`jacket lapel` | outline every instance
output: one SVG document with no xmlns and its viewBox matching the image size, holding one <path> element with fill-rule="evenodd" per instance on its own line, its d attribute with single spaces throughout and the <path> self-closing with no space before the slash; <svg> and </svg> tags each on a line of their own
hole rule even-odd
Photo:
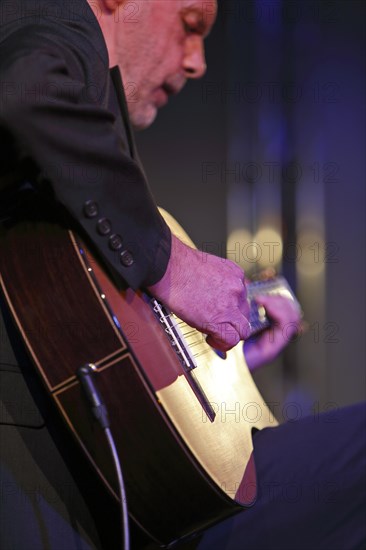
<svg viewBox="0 0 366 550">
<path fill-rule="evenodd" d="M 123 88 L 123 85 L 120 71 L 118 66 L 114 66 L 114 67 L 110 69 L 110 73 L 116 95 L 120 111 L 123 121 L 131 157 L 135 160 L 138 160 L 136 146 L 133 135 L 133 131 L 130 122 L 129 118 L 127 105 Z"/>
</svg>

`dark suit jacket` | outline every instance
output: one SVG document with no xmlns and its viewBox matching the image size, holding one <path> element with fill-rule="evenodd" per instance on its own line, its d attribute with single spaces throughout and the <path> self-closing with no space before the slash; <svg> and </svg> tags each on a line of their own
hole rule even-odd
<svg viewBox="0 0 366 550">
<path fill-rule="evenodd" d="M 20 0 L 9 2 L 0 1 L 0 219 L 11 217 L 24 187 L 31 188 L 32 202 L 46 204 L 54 213 L 53 205 L 60 202 L 65 215 L 94 246 L 117 281 L 135 288 L 156 282 L 164 274 L 170 253 L 170 232 L 156 208 L 137 158 L 129 123 L 120 74 L 117 68 L 109 72 L 107 49 L 97 21 L 85 0 Z M 96 548 L 115 548 L 118 537 L 118 514 L 105 491 L 66 433 L 39 381 L 31 369 L 5 308 L 3 322 L 0 310 L 0 485 L 11 489 L 4 499 L 0 538 L 3 548 L 25 547 L 83 548 L 87 540 Z M 110 232 L 103 237 L 100 227 L 110 225 Z"/>
<path fill-rule="evenodd" d="M 170 232 L 157 210 L 135 153 L 119 71 L 116 67 L 110 76 L 107 50 L 98 22 L 85 0 L 40 0 L 34 1 L 21 0 L 16 2 L 0 2 L 1 33 L 0 38 L 0 137 L 1 141 L 0 196 L 3 207 L 6 200 L 4 189 L 14 188 L 22 181 L 31 179 L 35 189 L 42 192 L 52 192 L 57 200 L 64 205 L 82 233 L 86 234 L 101 254 L 111 272 L 134 288 L 157 282 L 165 272 L 170 253 Z M 103 236 L 100 227 L 107 224 L 110 228 L 108 235 Z"/>
</svg>

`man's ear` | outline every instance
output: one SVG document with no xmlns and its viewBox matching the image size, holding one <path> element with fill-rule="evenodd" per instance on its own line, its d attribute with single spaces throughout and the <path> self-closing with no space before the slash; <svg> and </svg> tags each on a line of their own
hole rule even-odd
<svg viewBox="0 0 366 550">
<path fill-rule="evenodd" d="M 102 0 L 103 5 L 104 3 L 105 8 L 112 12 L 113 12 L 121 5 L 127 1 L 125 0 Z"/>
</svg>

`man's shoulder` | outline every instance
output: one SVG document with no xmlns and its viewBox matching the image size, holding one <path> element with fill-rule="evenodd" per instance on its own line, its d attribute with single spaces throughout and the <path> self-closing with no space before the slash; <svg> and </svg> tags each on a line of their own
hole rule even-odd
<svg viewBox="0 0 366 550">
<path fill-rule="evenodd" d="M 66 47 L 72 49 L 86 60 L 95 60 L 96 54 L 103 66 L 108 67 L 108 55 L 104 39 L 98 23 L 86 0 L 43 0 L 32 1 L 26 0 L 19 0 L 15 3 L 0 2 L 0 22 L 1 32 L 0 45 L 9 42 L 16 44 L 16 49 L 28 47 L 35 48 L 48 43 L 53 43 L 55 47 Z"/>
</svg>

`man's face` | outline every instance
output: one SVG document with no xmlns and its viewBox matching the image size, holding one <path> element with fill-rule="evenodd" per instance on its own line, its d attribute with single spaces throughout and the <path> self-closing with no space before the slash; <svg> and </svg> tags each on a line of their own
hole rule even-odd
<svg viewBox="0 0 366 550">
<path fill-rule="evenodd" d="M 140 0 L 133 2 L 135 13 L 119 10 L 119 28 L 115 43 L 116 47 L 115 61 L 120 65 L 132 124 L 139 129 L 146 128 L 154 121 L 158 109 L 168 101 L 169 96 L 179 92 L 188 78 L 199 78 L 205 73 L 206 67 L 203 41 L 209 32 L 215 20 L 217 11 L 216 0 Z"/>
</svg>

